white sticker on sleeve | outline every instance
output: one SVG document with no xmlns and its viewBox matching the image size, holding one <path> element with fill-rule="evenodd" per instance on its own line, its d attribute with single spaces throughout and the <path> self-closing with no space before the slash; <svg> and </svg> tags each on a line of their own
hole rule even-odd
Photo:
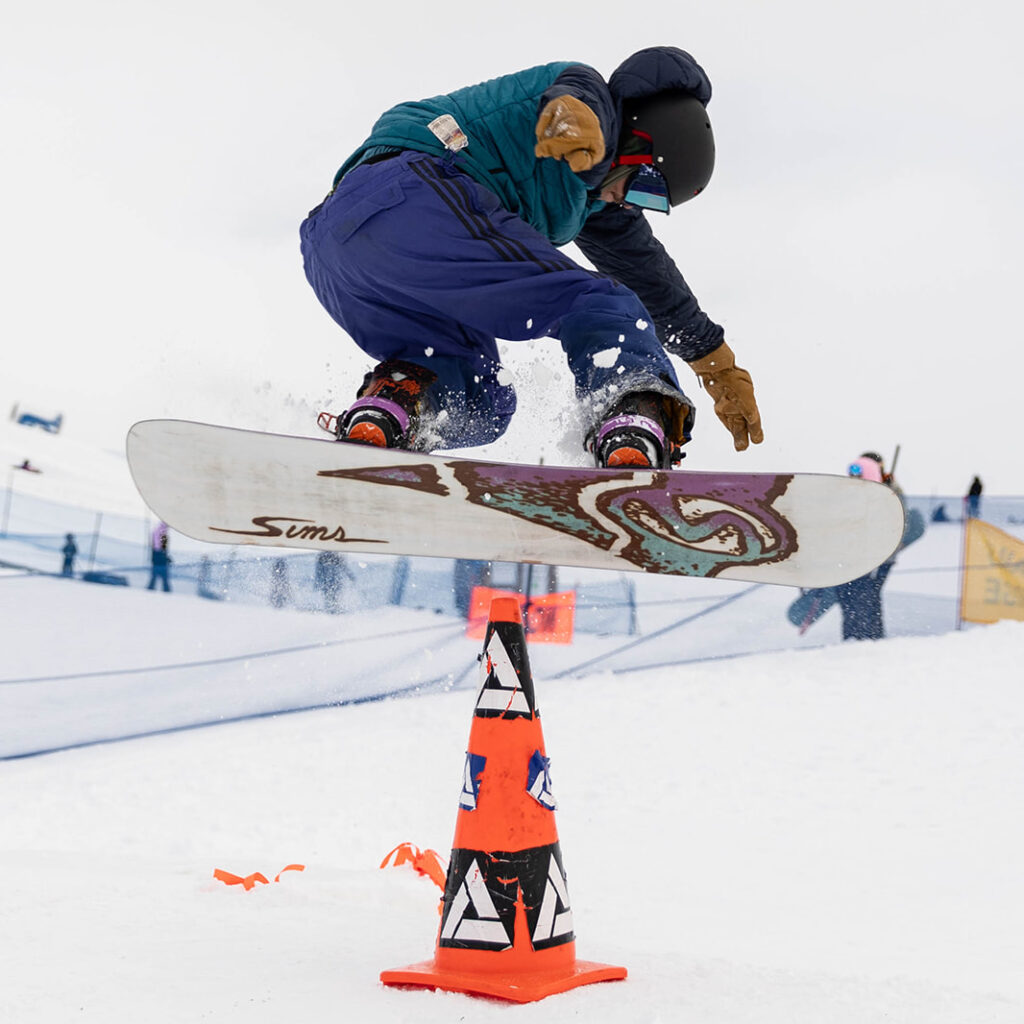
<svg viewBox="0 0 1024 1024">
<path fill-rule="evenodd" d="M 469 140 L 452 115 L 444 114 L 438 117 L 428 124 L 428 128 L 443 144 L 450 151 L 457 152 L 469 145 Z"/>
</svg>

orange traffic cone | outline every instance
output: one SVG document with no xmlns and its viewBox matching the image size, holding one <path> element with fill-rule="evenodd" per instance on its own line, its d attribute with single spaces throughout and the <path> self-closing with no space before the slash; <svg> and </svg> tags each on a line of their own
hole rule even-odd
<svg viewBox="0 0 1024 1024">
<path fill-rule="evenodd" d="M 434 959 L 380 974 L 383 984 L 430 987 L 529 1002 L 588 983 L 625 978 L 626 968 L 576 960 L 572 914 L 554 817 L 555 810 L 518 601 L 499 597 L 492 602 L 482 661 L 482 683 L 477 699 Z"/>
</svg>

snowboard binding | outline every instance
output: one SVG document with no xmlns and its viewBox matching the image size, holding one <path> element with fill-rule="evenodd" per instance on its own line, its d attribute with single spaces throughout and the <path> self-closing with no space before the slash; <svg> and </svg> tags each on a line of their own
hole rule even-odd
<svg viewBox="0 0 1024 1024">
<path fill-rule="evenodd" d="M 317 424 L 341 441 L 380 447 L 417 450 L 423 417 L 428 405 L 426 390 L 436 379 L 436 374 L 420 366 L 400 360 L 388 360 L 381 363 L 366 375 L 357 394 L 357 400 L 340 416 L 321 412 Z"/>
<path fill-rule="evenodd" d="M 585 448 L 595 456 L 595 463 L 599 468 L 669 469 L 684 457 L 680 447 L 670 439 L 667 432 L 666 398 L 654 392 L 634 392 L 627 395 L 614 405 L 596 429 L 587 438 Z"/>
</svg>

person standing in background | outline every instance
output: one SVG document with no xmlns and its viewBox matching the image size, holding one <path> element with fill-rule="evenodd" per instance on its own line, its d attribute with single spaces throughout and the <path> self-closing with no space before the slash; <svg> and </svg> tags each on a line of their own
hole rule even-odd
<svg viewBox="0 0 1024 1024">
<path fill-rule="evenodd" d="M 323 551 L 318 554 L 315 567 L 314 578 L 315 589 L 323 595 L 325 611 L 335 615 L 342 610 L 341 597 L 345 586 L 355 582 L 355 577 L 340 553 L 332 551 Z"/>
<path fill-rule="evenodd" d="M 881 595 L 884 584 L 895 563 L 895 554 L 890 559 L 863 576 L 836 587 L 838 602 L 842 611 L 842 640 L 883 639 L 885 634 Z M 882 457 L 874 452 L 866 452 L 849 466 L 849 475 L 858 479 L 884 484 L 890 488 L 903 500 L 902 492 L 891 475 L 886 472 Z"/>
<path fill-rule="evenodd" d="M 73 534 L 69 533 L 66 536 L 66 542 L 62 549 L 63 560 L 62 571 L 63 576 L 73 576 L 74 572 L 74 560 L 78 553 L 77 545 Z"/>
<path fill-rule="evenodd" d="M 284 557 L 275 559 L 271 568 L 270 603 L 274 608 L 281 608 L 290 604 L 292 597 L 287 561 Z"/>
<path fill-rule="evenodd" d="M 172 561 L 168 551 L 169 538 L 167 525 L 162 523 L 153 532 L 153 545 L 151 551 L 151 575 L 147 589 L 155 590 L 158 579 L 162 584 L 163 592 L 170 592 L 169 567 Z"/>
<path fill-rule="evenodd" d="M 967 518 L 975 519 L 980 518 L 980 505 L 983 488 L 982 482 L 978 476 L 975 476 L 971 484 L 965 499 L 966 507 L 966 514 Z"/>
</svg>

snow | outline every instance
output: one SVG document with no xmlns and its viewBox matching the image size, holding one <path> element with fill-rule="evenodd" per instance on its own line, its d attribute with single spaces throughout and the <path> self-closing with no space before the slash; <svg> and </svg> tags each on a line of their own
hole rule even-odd
<svg viewBox="0 0 1024 1024">
<path fill-rule="evenodd" d="M 408 868 L 377 868 L 387 852 L 404 840 L 449 854 L 474 696 L 477 647 L 448 616 L 396 608 L 335 616 L 203 600 L 190 594 L 107 587 L 8 570 L 0 579 L 4 639 L 0 691 L 0 872 L 4 880 L 0 1020 L 16 1022 L 224 1020 L 490 1021 L 515 1013 L 523 1020 L 782 1022 L 1018 1022 L 1024 1019 L 1024 884 L 1017 854 L 1024 844 L 1024 706 L 1020 699 L 1021 622 L 954 631 L 959 524 L 935 524 L 900 560 L 885 594 L 891 640 L 841 646 L 834 612 L 800 638 L 783 618 L 792 590 L 640 576 L 641 637 L 578 636 L 574 645 L 530 647 L 581 957 L 628 967 L 627 981 L 591 986 L 519 1008 L 461 995 L 385 989 L 379 971 L 430 958 L 437 930 L 438 889 Z M 12 425 L 0 432 L 0 455 L 35 444 L 55 470 L 27 481 L 36 498 L 74 497 L 74 480 L 89 478 L 128 514 L 116 455 Z M 269 878 L 295 862 L 306 866 L 248 892 L 213 879 L 214 869 Z M 0 542 L 0 560 L 15 562 L 31 550 L 13 532 Z M 30 499 L 19 489 L 10 513 L 17 526 Z M 172 531 L 171 550 L 183 553 L 187 541 Z"/>
<path fill-rule="evenodd" d="M 547 746 L 553 759 L 560 833 L 575 911 L 578 955 L 628 966 L 629 981 L 559 996 L 518 1012 L 537 1020 L 596 1019 L 810 1020 L 1013 1021 L 1024 1011 L 1019 926 L 1024 894 L 1016 854 L 1022 840 L 1021 711 L 1017 665 L 1024 626 L 1006 624 L 968 633 L 751 658 L 633 675 L 537 682 Z M 0 1004 L 9 1020 L 319 1020 L 338 1012 L 358 1020 L 490 1020 L 506 1009 L 466 997 L 383 990 L 376 973 L 427 957 L 433 949 L 438 891 L 405 869 L 376 870 L 387 850 L 407 839 L 448 854 L 473 695 L 462 691 L 256 720 L 2 763 L 0 862 L 4 875 L 9 976 Z M 211 880 L 214 868 L 269 876 L 295 861 L 307 869 L 247 893 Z M 163 627 L 189 628 L 189 601 L 137 593 L 140 603 L 160 601 Z"/>
<path fill-rule="evenodd" d="M 595 366 L 603 368 L 609 368 L 615 365 L 621 352 L 621 348 L 616 345 L 593 354 L 592 359 Z"/>
</svg>

